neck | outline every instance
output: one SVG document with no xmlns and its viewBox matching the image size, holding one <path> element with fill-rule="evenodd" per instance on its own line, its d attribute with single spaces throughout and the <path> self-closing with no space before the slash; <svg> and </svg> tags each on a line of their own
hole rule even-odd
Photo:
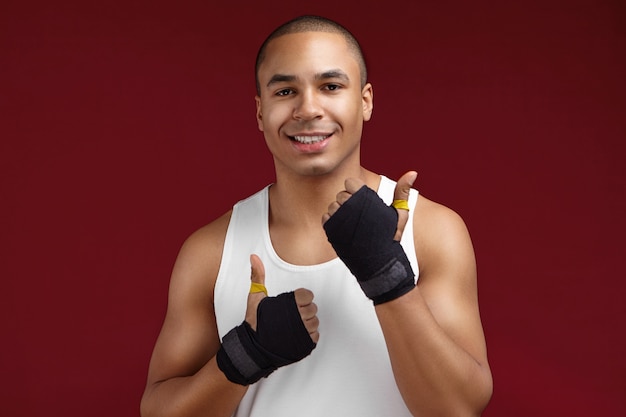
<svg viewBox="0 0 626 417">
<path fill-rule="evenodd" d="M 328 211 L 329 204 L 336 200 L 336 195 L 345 188 L 344 181 L 351 177 L 361 178 L 366 184 L 374 189 L 378 188 L 380 180 L 379 176 L 357 165 L 355 169 L 345 169 L 325 175 L 311 176 L 296 175 L 292 172 L 288 175 L 279 175 L 278 169 L 276 183 L 269 189 L 269 225 L 271 241 L 278 256 L 287 262 L 298 265 L 312 265 L 328 261 L 336 257 L 336 253 L 328 242 L 322 226 L 322 215 Z"/>
<path fill-rule="evenodd" d="M 270 189 L 270 206 L 271 218 L 273 222 L 297 222 L 301 226 L 308 224 L 319 227 L 322 215 L 327 211 L 329 204 L 335 201 L 337 194 L 345 188 L 344 183 L 347 178 L 360 178 L 371 188 L 376 190 L 379 184 L 380 176 L 359 166 L 354 169 L 335 172 L 331 174 L 315 176 L 302 176 L 298 175 L 282 176 L 277 175 L 277 181 Z"/>
</svg>

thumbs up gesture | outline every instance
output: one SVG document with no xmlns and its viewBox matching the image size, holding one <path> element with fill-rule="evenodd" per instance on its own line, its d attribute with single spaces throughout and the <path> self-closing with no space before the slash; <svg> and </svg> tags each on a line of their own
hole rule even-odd
<svg viewBox="0 0 626 417">
<path fill-rule="evenodd" d="M 265 287 L 265 271 L 264 266 L 260 258 L 253 253 L 250 257 L 251 269 L 251 290 L 247 301 L 246 322 L 250 325 L 253 330 L 257 331 L 257 317 L 259 305 L 261 301 L 268 297 L 267 292 L 262 291 Z M 319 333 L 318 331 L 319 321 L 316 315 L 317 311 L 317 306 L 313 302 L 314 294 L 309 290 L 300 287 L 293 292 L 296 305 L 301 319 L 313 342 L 317 343 L 319 339 Z"/>
<path fill-rule="evenodd" d="M 217 354 L 217 364 L 229 381 L 242 385 L 248 385 L 268 376 L 279 367 L 291 364 L 308 356 L 316 346 L 319 336 L 318 329 L 317 308 L 313 301 L 313 293 L 305 288 L 269 297 L 265 288 L 265 270 L 262 262 L 257 255 L 251 255 L 251 288 L 247 303 L 246 317 L 243 323 L 230 331 L 222 338 L 222 345 Z"/>
<path fill-rule="evenodd" d="M 340 258 L 356 278 L 366 296 L 372 300 L 375 305 L 391 301 L 411 291 L 415 286 L 414 275 L 409 261 L 400 243 L 401 237 L 408 221 L 408 199 L 410 189 L 417 176 L 417 172 L 409 171 L 398 180 L 394 193 L 394 203 L 388 207 L 373 190 L 369 188 L 359 179 L 350 178 L 345 181 L 345 189 L 337 194 L 336 200 L 329 205 L 328 211 L 322 218 L 324 228 L 329 241 Z"/>
<path fill-rule="evenodd" d="M 350 197 L 362 188 L 365 184 L 362 180 L 355 178 L 348 178 L 345 182 L 345 189 L 337 194 L 336 200 L 329 205 L 327 214 L 326 212 L 321 220 L 324 225 Z M 398 180 L 394 192 L 394 201 L 408 201 L 410 190 L 417 177 L 417 172 L 413 171 L 409 171 L 402 175 Z M 398 210 L 398 220 L 394 240 L 400 241 L 402 235 L 408 219 L 408 210 Z"/>
</svg>

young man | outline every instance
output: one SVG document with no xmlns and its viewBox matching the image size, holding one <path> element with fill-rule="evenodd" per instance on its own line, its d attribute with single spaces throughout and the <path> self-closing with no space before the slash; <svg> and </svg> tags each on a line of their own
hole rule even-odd
<svg viewBox="0 0 626 417">
<path fill-rule="evenodd" d="M 238 204 L 230 212 L 193 234 L 183 245 L 172 274 L 167 315 L 153 354 L 141 409 L 144 416 L 404 416 L 415 415 L 478 416 L 490 399 L 492 384 L 478 308 L 474 254 L 466 228 L 456 213 L 419 195 L 411 187 L 418 174 L 409 171 L 395 183 L 360 166 L 360 142 L 363 123 L 372 117 L 373 96 L 359 44 L 345 29 L 330 20 L 303 16 L 278 28 L 261 47 L 257 61 L 257 121 L 274 159 L 277 182 Z"/>
</svg>

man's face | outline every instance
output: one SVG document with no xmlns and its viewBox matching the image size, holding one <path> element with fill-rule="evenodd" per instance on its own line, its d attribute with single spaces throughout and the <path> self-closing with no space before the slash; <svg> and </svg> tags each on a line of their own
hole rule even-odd
<svg viewBox="0 0 626 417">
<path fill-rule="evenodd" d="M 288 172 L 300 175 L 322 175 L 330 173 L 343 166 L 357 167 L 360 163 L 359 148 L 363 122 L 369 120 L 372 111 L 373 95 L 370 84 L 361 89 L 358 63 L 343 37 L 339 34 L 320 32 L 306 32 L 285 35 L 275 39 L 267 46 L 265 58 L 259 69 L 260 96 L 256 97 L 258 127 L 263 132 L 268 146 L 274 157 L 277 173 Z"/>
</svg>

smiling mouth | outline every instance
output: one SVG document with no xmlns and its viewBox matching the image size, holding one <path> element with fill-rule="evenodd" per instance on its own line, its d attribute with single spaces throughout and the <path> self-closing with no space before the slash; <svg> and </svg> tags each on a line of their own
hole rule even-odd
<svg viewBox="0 0 626 417">
<path fill-rule="evenodd" d="M 326 139 L 332 135 L 315 135 L 303 136 L 297 135 L 299 136 L 289 136 L 290 139 L 297 142 L 304 144 L 312 144 L 320 142 Z"/>
</svg>

